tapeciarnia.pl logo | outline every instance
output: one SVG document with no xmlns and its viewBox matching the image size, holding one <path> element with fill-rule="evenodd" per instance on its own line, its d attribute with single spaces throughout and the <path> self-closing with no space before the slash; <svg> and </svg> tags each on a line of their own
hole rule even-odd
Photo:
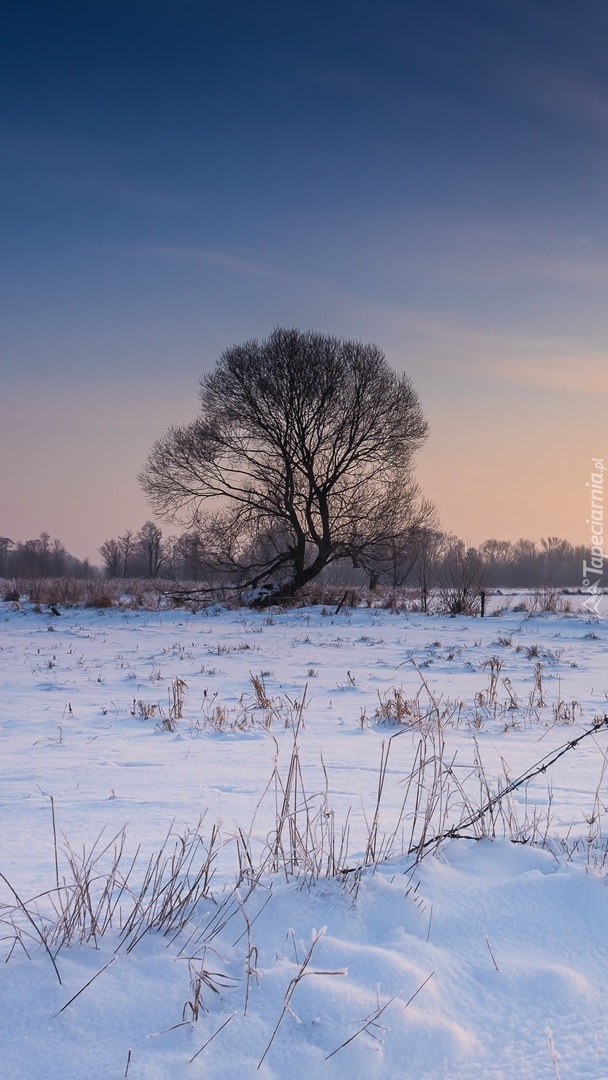
<svg viewBox="0 0 608 1080">
<path fill-rule="evenodd" d="M 599 606 L 602 594 L 602 585 L 604 566 L 604 475 L 606 468 L 603 458 L 592 458 L 592 471 L 590 479 L 586 486 L 590 489 L 590 517 L 586 522 L 590 527 L 590 563 L 583 559 L 583 590 L 590 595 L 589 599 L 583 604 L 583 608 L 596 615 L 600 615 Z"/>
</svg>

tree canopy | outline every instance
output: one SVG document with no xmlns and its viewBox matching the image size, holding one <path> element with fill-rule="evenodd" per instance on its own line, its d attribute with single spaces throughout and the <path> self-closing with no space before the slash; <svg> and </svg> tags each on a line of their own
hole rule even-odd
<svg viewBox="0 0 608 1080">
<path fill-rule="evenodd" d="M 429 430 L 410 378 L 393 371 L 378 346 L 295 329 L 277 328 L 264 341 L 253 339 L 223 351 L 214 369 L 200 380 L 200 414 L 192 423 L 173 427 L 155 443 L 139 480 L 156 514 L 199 528 L 209 558 L 224 577 L 260 604 L 291 597 L 333 561 L 344 558 L 369 569 L 390 557 L 391 548 L 432 516 L 431 504 L 422 499 L 412 473 L 414 456 Z"/>
</svg>

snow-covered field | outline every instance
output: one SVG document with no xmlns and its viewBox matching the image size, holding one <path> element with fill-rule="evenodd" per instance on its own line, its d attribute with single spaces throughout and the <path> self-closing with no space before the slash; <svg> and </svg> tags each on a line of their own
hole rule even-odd
<svg viewBox="0 0 608 1080">
<path fill-rule="evenodd" d="M 4 1080 L 172 1080 L 179 1077 L 348 1078 L 608 1077 L 608 1023 L 605 1006 L 608 959 L 608 860 L 603 839 L 607 793 L 608 623 L 582 614 L 533 616 L 511 612 L 482 620 L 359 609 L 334 615 L 315 608 L 278 613 L 64 609 L 60 618 L 4 603 L 0 605 L 1 873 L 0 1077 Z M 498 791 L 530 770 L 532 778 L 479 814 Z"/>
</svg>

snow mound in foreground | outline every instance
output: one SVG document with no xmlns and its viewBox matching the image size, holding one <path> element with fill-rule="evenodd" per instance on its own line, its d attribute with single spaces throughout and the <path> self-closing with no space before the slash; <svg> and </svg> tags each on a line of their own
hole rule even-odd
<svg viewBox="0 0 608 1080">
<path fill-rule="evenodd" d="M 604 881 L 579 867 L 560 864 L 546 850 L 498 841 L 451 840 L 415 868 L 407 858 L 384 863 L 355 882 L 262 880 L 252 892 L 227 893 L 200 905 L 189 925 L 172 938 L 151 930 L 129 951 L 118 947 L 118 933 L 109 930 L 97 943 L 63 948 L 57 957 L 61 986 L 44 950 L 14 951 L 0 984 L 3 1080 L 23 1080 L 43 1075 L 49 1080 L 107 1080 L 127 1074 L 129 1080 L 174 1080 L 180 1076 L 285 1078 L 423 1077 L 600 1077 L 608 1075 L 608 1030 L 604 1006 L 608 932 L 608 897 Z"/>
</svg>

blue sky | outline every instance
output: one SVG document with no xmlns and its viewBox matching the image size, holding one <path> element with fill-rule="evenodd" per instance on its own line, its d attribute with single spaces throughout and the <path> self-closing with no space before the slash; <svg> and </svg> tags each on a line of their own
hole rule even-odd
<svg viewBox="0 0 608 1080">
<path fill-rule="evenodd" d="M 443 0 L 436 2 L 235 3 L 222 9 L 202 2 L 139 0 L 10 5 L 0 48 L 1 350 L 0 450 L 4 465 L 0 533 L 22 539 L 48 529 L 76 554 L 93 557 L 101 541 L 150 517 L 135 479 L 151 444 L 169 425 L 195 416 L 197 380 L 226 346 L 285 324 L 378 342 L 393 365 L 412 374 L 431 425 L 431 437 L 420 459 L 419 475 L 447 527 L 470 539 L 560 534 L 584 542 L 589 458 L 604 455 L 608 363 L 605 296 L 608 284 L 608 9 L 603 3 L 556 0 Z"/>
</svg>

